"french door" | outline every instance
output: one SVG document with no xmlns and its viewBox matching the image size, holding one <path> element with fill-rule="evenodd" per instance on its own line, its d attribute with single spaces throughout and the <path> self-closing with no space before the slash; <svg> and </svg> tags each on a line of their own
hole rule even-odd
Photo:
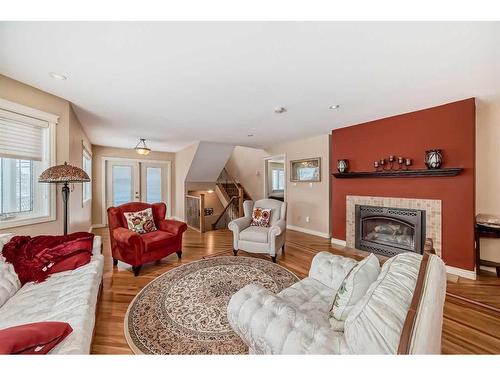
<svg viewBox="0 0 500 375">
<path fill-rule="evenodd" d="M 106 208 L 119 205 L 130 202 L 145 202 L 150 203 L 165 202 L 170 216 L 169 197 L 169 165 L 164 163 L 134 161 L 106 160 Z"/>
</svg>

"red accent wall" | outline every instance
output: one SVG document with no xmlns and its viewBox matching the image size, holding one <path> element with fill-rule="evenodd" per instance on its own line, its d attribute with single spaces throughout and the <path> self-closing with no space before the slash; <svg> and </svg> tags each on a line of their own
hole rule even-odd
<svg viewBox="0 0 500 375">
<path fill-rule="evenodd" d="M 413 159 L 413 169 L 425 168 L 424 161 L 425 150 L 439 148 L 443 150 L 444 167 L 463 167 L 464 171 L 456 177 L 337 179 L 332 176 L 332 232 L 334 238 L 346 240 L 346 195 L 356 195 L 432 199 L 440 199 L 442 203 L 442 257 L 447 265 L 470 270 L 474 270 L 474 227 L 475 205 L 475 100 L 472 98 L 423 110 L 369 122 L 332 131 L 331 156 L 333 172 L 336 172 L 336 163 L 338 159 L 349 159 L 349 171 L 373 171 L 373 161 L 382 158 L 388 159 L 389 155 L 399 155 Z"/>
</svg>

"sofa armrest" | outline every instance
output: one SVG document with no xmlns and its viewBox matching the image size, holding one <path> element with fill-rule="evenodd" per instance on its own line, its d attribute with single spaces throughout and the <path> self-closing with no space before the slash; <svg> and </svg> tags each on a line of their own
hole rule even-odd
<svg viewBox="0 0 500 375">
<path fill-rule="evenodd" d="M 243 288 L 232 296 L 228 305 L 227 314 L 230 325 L 249 347 L 251 353 L 260 354 L 338 354 L 343 337 L 341 333 L 334 331 L 326 326 L 318 324 L 311 320 L 308 315 L 300 311 L 292 304 L 274 294 L 260 285 L 250 284 Z"/>
<path fill-rule="evenodd" d="M 251 218 L 252 217 L 246 217 L 246 216 L 231 221 L 228 225 L 228 229 L 232 231 L 233 233 L 233 249 L 238 250 L 239 233 L 250 226 Z"/>
<path fill-rule="evenodd" d="M 357 263 L 357 261 L 351 258 L 337 255 L 324 251 L 319 253 L 313 258 L 309 274 L 310 277 L 318 281 L 332 289 L 337 290 L 340 286 L 344 279 L 350 271 Z"/>
<path fill-rule="evenodd" d="M 159 230 L 168 232 L 173 234 L 177 236 L 183 233 L 187 230 L 187 224 L 183 222 L 175 220 L 165 219 L 158 221 Z"/>
<path fill-rule="evenodd" d="M 283 219 L 279 219 L 274 225 L 270 227 L 270 229 L 269 233 L 271 237 L 276 237 L 280 235 L 285 232 L 286 228 L 286 221 Z"/>
<path fill-rule="evenodd" d="M 141 248 L 142 250 L 143 245 L 143 241 L 138 233 L 122 227 L 120 227 L 113 230 L 113 237 L 116 242 L 122 245 L 134 248 Z"/>
</svg>

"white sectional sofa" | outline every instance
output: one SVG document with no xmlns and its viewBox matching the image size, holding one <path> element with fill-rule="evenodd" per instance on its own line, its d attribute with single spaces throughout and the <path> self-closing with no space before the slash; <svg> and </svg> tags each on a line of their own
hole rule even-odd
<svg viewBox="0 0 500 375">
<path fill-rule="evenodd" d="M 50 352 L 50 354 L 89 354 L 95 322 L 96 305 L 102 281 L 104 259 L 101 253 L 101 237 L 95 236 L 93 246 L 93 255 L 90 263 L 75 270 L 62 272 L 52 275 L 42 283 L 28 283 L 18 290 L 14 284 L 19 282 L 11 264 L 4 263 L 4 259 L 0 254 L 0 304 L 2 299 L 6 300 L 4 304 L 0 306 L 0 329 L 30 323 L 48 321 L 60 321 L 69 323 L 73 329 L 72 333 Z M 0 253 L 3 246 L 10 239 L 8 235 L 0 235 Z"/>
<path fill-rule="evenodd" d="M 385 262 L 377 278 L 351 310 L 341 329 L 331 324 L 330 312 L 337 291 L 351 268 L 353 260 L 321 251 L 313 260 L 309 276 L 276 295 L 259 285 L 250 284 L 233 295 L 228 305 L 228 319 L 231 326 L 247 345 L 251 354 L 440 354 L 441 336 L 446 285 L 446 273 L 444 263 L 438 256 L 426 254 L 424 258 L 416 253 L 399 254 Z"/>
</svg>

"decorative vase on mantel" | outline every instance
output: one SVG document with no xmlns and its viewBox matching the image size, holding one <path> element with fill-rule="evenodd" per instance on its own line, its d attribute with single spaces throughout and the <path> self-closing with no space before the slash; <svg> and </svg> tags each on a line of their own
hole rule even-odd
<svg viewBox="0 0 500 375">
<path fill-rule="evenodd" d="M 348 170 L 348 160 L 346 159 L 341 159 L 337 161 L 337 169 L 339 173 L 346 173 Z"/>
<path fill-rule="evenodd" d="M 442 150 L 440 149 L 433 149 L 431 150 L 427 150 L 426 153 L 424 162 L 428 169 L 438 169 L 441 167 L 443 160 L 442 154 Z"/>
</svg>

